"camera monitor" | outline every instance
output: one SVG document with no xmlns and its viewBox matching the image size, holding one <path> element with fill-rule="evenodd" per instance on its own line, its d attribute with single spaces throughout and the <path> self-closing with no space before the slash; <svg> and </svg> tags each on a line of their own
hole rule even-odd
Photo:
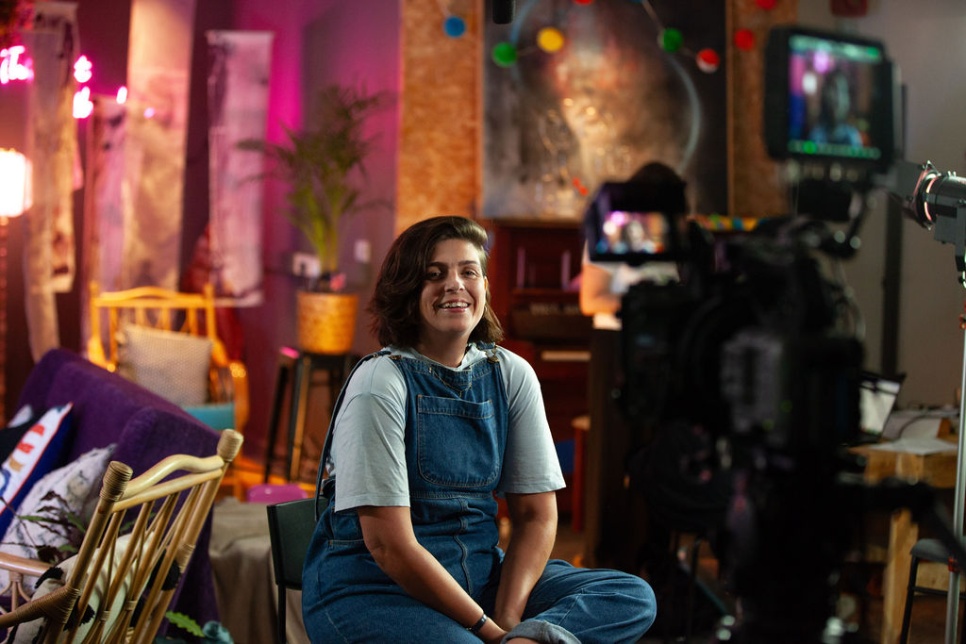
<svg viewBox="0 0 966 644">
<path fill-rule="evenodd" d="M 883 43 L 855 36 L 788 26 L 775 28 L 770 32 L 765 55 L 765 139 L 769 154 L 777 159 L 813 160 L 826 163 L 839 162 L 884 170 L 893 162 L 897 140 L 896 131 L 896 110 L 898 85 L 895 66 L 888 60 Z"/>
<path fill-rule="evenodd" d="M 672 211 L 678 207 L 672 201 L 672 197 L 632 182 L 624 183 L 604 183 L 596 194 L 585 215 L 586 237 L 589 258 L 594 261 L 619 262 L 634 265 L 652 261 L 671 261 L 679 258 L 679 232 L 674 224 L 675 216 L 685 216 Z"/>
</svg>

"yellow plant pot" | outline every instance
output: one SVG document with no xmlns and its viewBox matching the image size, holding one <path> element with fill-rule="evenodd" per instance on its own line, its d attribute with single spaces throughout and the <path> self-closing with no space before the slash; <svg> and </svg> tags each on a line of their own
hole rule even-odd
<svg viewBox="0 0 966 644">
<path fill-rule="evenodd" d="M 297 291 L 297 341 L 301 350 L 314 353 L 327 354 L 342 354 L 349 353 L 353 342 L 358 305 L 358 296 L 354 294 L 336 293 L 318 293 L 303 291 Z"/>
</svg>

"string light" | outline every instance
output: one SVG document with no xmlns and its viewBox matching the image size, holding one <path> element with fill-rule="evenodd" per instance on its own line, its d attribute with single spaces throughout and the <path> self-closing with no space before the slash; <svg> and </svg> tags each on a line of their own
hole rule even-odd
<svg viewBox="0 0 966 644">
<path fill-rule="evenodd" d="M 693 58 L 699 70 L 706 73 L 714 73 L 720 68 L 721 54 L 710 48 L 703 48 L 696 53 L 685 47 L 685 37 L 682 31 L 674 27 L 665 27 L 648 0 L 630 0 L 635 4 L 640 4 L 658 28 L 658 44 L 663 51 L 670 54 L 683 54 Z M 566 43 L 566 36 L 556 27 L 544 27 L 537 32 L 537 47 L 546 53 L 553 54 L 561 50 Z M 515 65 L 520 56 L 528 52 L 520 51 L 514 43 L 505 41 L 496 44 L 491 51 L 491 60 L 500 67 L 510 67 Z M 574 4 L 585 6 L 591 4 L 593 0 L 573 0 Z M 758 0 L 765 3 L 771 2 L 774 7 L 774 0 Z"/>
</svg>

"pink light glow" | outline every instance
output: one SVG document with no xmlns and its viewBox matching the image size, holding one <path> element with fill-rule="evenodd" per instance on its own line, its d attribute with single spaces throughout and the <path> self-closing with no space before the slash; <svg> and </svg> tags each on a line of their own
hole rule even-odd
<svg viewBox="0 0 966 644">
<path fill-rule="evenodd" d="M 81 55 L 74 64 L 74 77 L 77 82 L 82 84 L 90 81 L 93 75 L 92 70 L 93 67 L 91 62 L 85 55 Z"/>
<path fill-rule="evenodd" d="M 153 107 L 149 107 L 144 110 L 144 116 L 146 119 L 150 119 L 154 117 L 156 113 L 156 111 Z"/>
<path fill-rule="evenodd" d="M 127 100 L 128 94 L 128 89 L 124 86 L 120 86 L 117 92 L 116 101 L 119 104 L 125 104 Z"/>
<path fill-rule="evenodd" d="M 30 162 L 23 154 L 12 149 L 0 149 L 0 217 L 18 217 L 31 207 L 32 195 L 30 176 Z"/>
<path fill-rule="evenodd" d="M 25 47 L 21 45 L 17 45 L 4 49 L 0 49 L 0 84 L 7 84 L 13 81 L 27 81 L 32 80 L 34 76 L 31 59 L 25 55 Z"/>
<path fill-rule="evenodd" d="M 93 112 L 93 103 L 90 99 L 90 87 L 84 87 L 75 93 L 73 101 L 73 114 L 74 118 L 79 119 L 87 118 Z"/>
</svg>

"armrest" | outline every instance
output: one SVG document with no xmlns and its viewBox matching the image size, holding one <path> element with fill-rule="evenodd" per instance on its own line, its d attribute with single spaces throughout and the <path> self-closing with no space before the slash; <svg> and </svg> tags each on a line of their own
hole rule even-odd
<svg viewBox="0 0 966 644">
<path fill-rule="evenodd" d="M 232 402 L 234 406 L 234 422 L 236 431 L 242 432 L 248 420 L 250 411 L 248 378 L 247 369 L 243 362 L 236 360 L 226 360 L 222 365 L 213 360 L 210 376 L 210 401 L 216 403 L 223 403 Z"/>
<path fill-rule="evenodd" d="M 87 357 L 89 361 L 109 371 L 114 371 L 116 367 L 107 360 L 104 350 L 99 338 L 93 337 L 88 339 L 87 348 Z"/>
<path fill-rule="evenodd" d="M 7 553 L 0 552 L 0 568 L 14 573 L 18 573 L 25 576 L 39 577 L 51 567 L 51 565 L 38 560 L 30 559 Z"/>
<path fill-rule="evenodd" d="M 0 628 L 8 628 L 18 624 L 29 622 L 39 618 L 46 618 L 61 612 L 69 612 L 80 594 L 79 589 L 71 589 L 64 585 L 46 595 L 29 601 L 7 612 L 0 615 Z"/>
<path fill-rule="evenodd" d="M 250 409 L 249 394 L 249 386 L 247 370 L 246 366 L 241 361 L 235 360 L 231 360 L 229 366 L 233 385 L 235 410 L 236 430 L 242 434 L 249 418 Z"/>
</svg>

